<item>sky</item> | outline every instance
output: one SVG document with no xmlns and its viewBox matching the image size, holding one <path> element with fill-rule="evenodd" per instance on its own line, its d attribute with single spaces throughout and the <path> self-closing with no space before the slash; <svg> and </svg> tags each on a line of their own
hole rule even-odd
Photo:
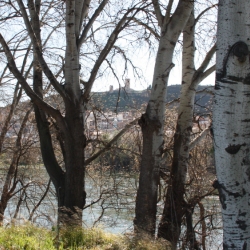
<svg viewBox="0 0 250 250">
<path fill-rule="evenodd" d="M 125 79 L 130 79 L 131 88 L 138 90 L 146 89 L 150 85 L 152 85 L 153 74 L 154 72 L 155 57 L 157 48 L 157 44 L 154 44 L 155 48 L 151 50 L 145 47 L 140 47 L 139 43 L 135 48 L 131 50 L 132 47 L 128 47 L 126 53 L 128 53 L 130 58 L 134 65 L 138 68 L 139 76 L 135 76 L 134 72 L 131 66 L 128 65 L 127 71 L 124 74 L 124 64 L 121 58 L 116 59 L 115 65 L 115 69 L 119 78 L 120 84 L 120 88 L 124 86 Z M 102 77 L 97 79 L 93 87 L 93 91 L 108 91 L 111 84 L 115 89 L 119 87 L 117 80 L 113 74 L 110 72 Z M 173 62 L 175 65 L 170 74 L 168 85 L 181 84 L 181 49 L 177 47 L 177 51 L 173 58 Z M 202 82 L 203 85 L 213 85 L 215 81 L 214 73 Z M 55 41 L 57 44 L 59 39 L 55 39 Z M 205 30 L 205 35 L 209 31 Z M 202 56 L 206 55 L 203 51 Z M 58 52 L 59 54 L 64 52 Z M 199 45 L 201 45 L 202 41 L 201 42 Z"/>
<path fill-rule="evenodd" d="M 128 71 L 123 77 L 120 82 L 121 87 L 125 86 L 123 85 L 126 78 L 130 79 L 130 84 L 132 89 L 139 90 L 145 89 L 152 84 L 157 46 L 157 42 L 156 42 L 154 50 L 150 51 L 146 47 L 135 50 L 134 54 L 129 56 L 131 60 L 141 71 L 142 78 L 135 77 L 132 68 L 128 67 Z M 215 42 L 217 11 L 216 7 L 211 9 L 204 15 L 202 17 L 196 25 L 196 50 L 195 65 L 197 69 L 205 56 L 207 51 L 210 49 Z M 181 78 L 182 74 L 181 63 L 182 60 L 181 55 L 181 43 L 182 38 L 180 37 L 179 43 L 177 43 L 177 47 L 173 57 L 173 62 L 175 66 L 171 71 L 169 79 L 168 84 L 169 85 L 181 84 Z M 114 85 L 114 89 L 120 87 L 115 78 L 112 74 L 105 78 L 101 80 L 97 79 L 96 83 L 94 86 L 93 91 L 108 91 L 110 85 Z M 202 11 L 217 1 L 213 0 L 207 0 L 209 1 L 200 0 L 199 5 L 197 0 L 197 7 L 195 11 L 196 18 Z M 200 85 L 215 85 L 215 73 L 213 73 L 205 79 Z M 123 72 L 122 59 L 120 65 L 118 60 L 118 64 L 117 71 L 121 76 Z M 215 59 L 213 59 L 212 63 L 215 64 Z M 209 67 L 212 65 L 211 63 Z"/>
<path fill-rule="evenodd" d="M 141 90 L 145 89 L 150 85 L 152 85 L 153 75 L 154 71 L 155 57 L 148 58 L 140 54 L 136 54 L 138 55 L 133 59 L 134 62 L 142 71 L 143 78 L 141 79 L 135 78 L 132 69 L 124 76 L 124 80 L 128 78 L 130 80 L 130 84 L 131 88 L 137 90 Z M 173 57 L 173 62 L 175 65 L 171 71 L 168 83 L 168 85 L 172 85 L 181 84 L 182 69 L 181 68 L 181 56 L 182 55 L 178 54 Z M 113 85 L 115 90 L 119 85 L 113 75 L 106 78 L 106 84 L 103 84 L 103 79 L 97 79 L 92 91 L 97 92 L 108 91 L 110 86 Z M 215 85 L 215 73 L 213 73 L 205 79 L 200 85 Z M 124 82 L 121 78 L 121 87 L 124 87 Z"/>
</svg>

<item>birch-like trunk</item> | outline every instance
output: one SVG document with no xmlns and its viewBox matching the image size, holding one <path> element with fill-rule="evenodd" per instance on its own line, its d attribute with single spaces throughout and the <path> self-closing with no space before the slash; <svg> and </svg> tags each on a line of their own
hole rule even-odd
<svg viewBox="0 0 250 250">
<path fill-rule="evenodd" d="M 159 179 L 159 167 L 162 156 L 164 142 L 163 137 L 165 114 L 165 106 L 168 80 L 170 72 L 173 66 L 172 59 L 175 45 L 187 21 L 192 9 L 192 2 L 188 1 L 180 1 L 175 12 L 171 18 L 166 15 L 165 17 L 158 14 L 158 21 L 161 28 L 161 35 L 155 64 L 151 95 L 147 107 L 146 112 L 139 121 L 139 125 L 141 126 L 143 137 L 143 146 L 142 159 L 140 168 L 139 187 L 137 193 L 134 226 L 135 224 L 135 231 L 140 234 L 146 233 L 151 235 L 155 234 L 158 191 Z M 153 1 L 157 13 L 160 11 L 157 1 Z"/>
<path fill-rule="evenodd" d="M 165 198 L 165 203 L 163 212 L 158 231 L 158 236 L 166 239 L 172 243 L 173 248 L 176 247 L 181 231 L 181 227 L 184 215 L 186 216 L 186 220 L 190 222 L 190 213 L 193 209 L 189 203 L 188 205 L 184 198 L 185 194 L 185 188 L 188 164 L 190 151 L 194 145 L 193 144 L 198 142 L 206 134 L 208 130 L 205 131 L 191 143 L 191 137 L 193 122 L 193 114 L 195 97 L 197 88 L 200 82 L 216 69 L 214 66 L 207 68 L 215 52 L 215 46 L 212 47 L 205 57 L 199 68 L 195 69 L 194 61 L 195 55 L 195 24 L 194 11 L 192 11 L 186 26 L 183 32 L 183 42 L 182 65 L 182 83 L 180 97 L 180 101 L 178 109 L 178 116 L 175 134 L 174 137 L 173 158 L 168 187 Z M 193 229 L 189 228 L 192 235 L 189 235 L 190 243 L 194 248 L 197 247 L 195 240 L 195 235 Z"/>
<path fill-rule="evenodd" d="M 190 136 L 192 131 L 192 125 L 193 109 L 196 90 L 195 88 L 190 88 L 195 71 L 194 64 L 194 53 L 195 49 L 194 36 L 194 13 L 192 12 L 183 33 L 183 39 L 182 78 L 182 82 L 179 107 L 178 112 L 178 117 L 175 135 L 174 136 L 174 142 L 173 159 L 169 183 L 165 199 L 165 203 L 163 213 L 159 227 L 158 236 L 166 239 L 171 242 L 173 246 L 176 246 L 181 230 L 182 218 L 185 213 L 186 203 L 184 199 L 186 177 L 189 155 Z"/>
<path fill-rule="evenodd" d="M 249 207 L 250 195 L 250 157 L 249 153 L 250 149 L 250 111 L 249 107 L 250 97 L 250 68 L 249 61 L 250 29 L 250 1 L 220 0 L 219 6 L 217 45 L 216 81 L 213 119 L 214 135 L 215 161 L 218 180 L 214 183 L 214 187 L 218 188 L 222 208 L 223 224 L 223 249 L 250 249 L 250 211 Z"/>
</svg>

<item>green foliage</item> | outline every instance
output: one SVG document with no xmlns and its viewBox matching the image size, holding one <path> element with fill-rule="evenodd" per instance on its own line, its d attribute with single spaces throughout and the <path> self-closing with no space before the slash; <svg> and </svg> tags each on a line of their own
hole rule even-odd
<svg viewBox="0 0 250 250">
<path fill-rule="evenodd" d="M 43 228 L 36 227 L 30 224 L 27 224 L 22 226 L 0 227 L 0 249 L 11 250 L 61 250 L 65 249 L 70 250 L 120 250 L 161 250 L 170 249 L 169 245 L 164 242 L 147 239 L 136 240 L 136 239 L 114 234 L 108 233 L 100 229 L 81 229 L 83 228 L 75 229 L 62 229 L 58 239 L 55 231 L 50 231 Z"/>
</svg>

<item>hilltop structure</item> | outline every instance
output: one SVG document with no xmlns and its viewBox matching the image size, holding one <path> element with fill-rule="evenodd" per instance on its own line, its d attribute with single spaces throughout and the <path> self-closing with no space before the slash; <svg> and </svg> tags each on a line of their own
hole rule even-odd
<svg viewBox="0 0 250 250">
<path fill-rule="evenodd" d="M 124 87 L 114 89 L 114 85 L 110 85 L 109 90 L 104 92 L 93 92 L 91 96 L 92 100 L 90 104 L 93 107 L 107 111 L 122 112 L 135 111 L 145 107 L 149 99 L 151 91 L 151 85 L 147 89 L 141 90 L 136 90 L 132 89 L 130 83 L 130 79 L 126 78 L 124 83 Z M 208 107 L 211 101 L 211 97 L 212 96 L 205 92 L 203 93 L 196 94 L 197 111 L 202 112 Z M 178 98 L 180 93 L 181 85 L 169 85 L 166 98 L 166 103 Z M 197 90 L 207 89 L 207 88 L 211 89 L 211 86 L 200 86 Z"/>
</svg>

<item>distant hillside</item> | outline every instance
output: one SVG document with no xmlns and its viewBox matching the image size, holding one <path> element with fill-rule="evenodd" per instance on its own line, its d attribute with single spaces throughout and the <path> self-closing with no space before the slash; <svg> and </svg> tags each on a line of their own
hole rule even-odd
<svg viewBox="0 0 250 250">
<path fill-rule="evenodd" d="M 92 93 L 91 103 L 98 108 L 106 110 L 112 110 L 112 111 L 117 109 L 118 112 L 131 110 L 132 109 L 136 110 L 141 108 L 142 105 L 147 103 L 149 98 L 149 96 L 147 92 L 137 92 L 127 93 L 123 90 L 121 90 L 119 94 L 119 92 L 112 92 L 114 93 L 106 92 L 98 92 Z"/>
<path fill-rule="evenodd" d="M 116 90 L 112 92 L 95 92 L 91 94 L 91 102 L 93 106 L 100 109 L 109 110 L 113 111 L 117 109 L 118 112 L 131 110 L 135 110 L 139 109 L 148 102 L 149 98 L 150 90 L 136 91 L 133 90 L 128 92 L 121 88 L 120 92 Z M 210 105 L 212 96 L 206 93 L 196 94 L 196 107 L 195 105 L 196 112 L 204 112 Z M 168 87 L 166 102 L 171 101 L 179 97 L 181 85 L 172 85 Z M 211 92 L 212 87 L 210 86 L 202 86 L 198 88 L 198 91 L 209 89 Z"/>
</svg>

